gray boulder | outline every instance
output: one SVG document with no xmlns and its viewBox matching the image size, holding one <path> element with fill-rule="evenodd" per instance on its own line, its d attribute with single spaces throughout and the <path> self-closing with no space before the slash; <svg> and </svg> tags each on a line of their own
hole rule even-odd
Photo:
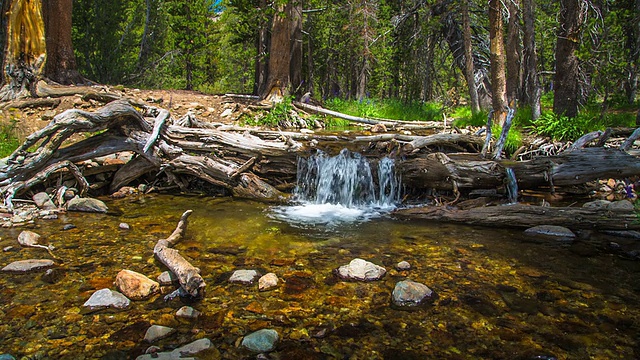
<svg viewBox="0 0 640 360">
<path fill-rule="evenodd" d="M 279 340 L 279 335 L 277 331 L 272 329 L 262 329 L 248 335 L 244 337 L 241 343 L 242 346 L 251 351 L 257 353 L 263 353 L 273 351 L 276 347 Z"/>
<path fill-rule="evenodd" d="M 32 199 L 35 203 L 38 208 L 45 210 L 52 210 L 57 208 L 56 206 L 51 199 L 49 195 L 45 192 L 40 192 L 33 195 Z"/>
<path fill-rule="evenodd" d="M 120 293 L 107 288 L 104 288 L 93 293 L 89 299 L 82 306 L 92 311 L 98 310 L 106 308 L 127 309 L 130 305 L 130 301 L 127 297 Z"/>
<path fill-rule="evenodd" d="M 241 283 L 247 285 L 251 284 L 261 275 L 255 270 L 235 270 L 229 280 L 229 282 L 236 283 Z"/>
<path fill-rule="evenodd" d="M 105 213 L 109 210 L 105 203 L 100 200 L 91 198 L 82 198 L 76 197 L 67 202 L 67 210 L 70 211 L 86 212 Z"/>
<path fill-rule="evenodd" d="M 54 265 L 54 261 L 47 259 L 29 259 L 27 260 L 22 260 L 13 262 L 5 266 L 1 271 L 12 272 L 20 272 L 22 273 L 41 269 L 50 267 Z"/>
<path fill-rule="evenodd" d="M 436 297 L 436 293 L 424 284 L 409 280 L 404 280 L 397 283 L 392 293 L 392 304 L 401 307 L 415 307 L 433 301 Z"/>
<path fill-rule="evenodd" d="M 343 265 L 336 270 L 338 276 L 344 279 L 363 281 L 371 281 L 378 280 L 386 274 L 386 270 L 385 268 L 359 258 L 355 258 L 347 265 Z"/>
<path fill-rule="evenodd" d="M 151 325 L 147 330 L 144 337 L 144 340 L 150 343 L 152 343 L 156 341 L 167 337 L 175 333 L 177 330 L 173 328 L 159 325 Z"/>
<path fill-rule="evenodd" d="M 525 230 L 524 233 L 528 235 L 540 235 L 553 237 L 568 238 L 575 238 L 576 236 L 571 230 L 565 227 L 553 225 L 539 225 Z"/>
</svg>

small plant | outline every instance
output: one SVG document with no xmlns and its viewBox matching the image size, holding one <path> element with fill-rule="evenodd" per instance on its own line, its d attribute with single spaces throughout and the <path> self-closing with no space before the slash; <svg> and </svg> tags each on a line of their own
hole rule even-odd
<svg viewBox="0 0 640 360">
<path fill-rule="evenodd" d="M 20 141 L 16 134 L 17 120 L 13 119 L 6 123 L 0 124 L 0 158 L 6 157 L 12 153 L 20 145 Z"/>
</svg>

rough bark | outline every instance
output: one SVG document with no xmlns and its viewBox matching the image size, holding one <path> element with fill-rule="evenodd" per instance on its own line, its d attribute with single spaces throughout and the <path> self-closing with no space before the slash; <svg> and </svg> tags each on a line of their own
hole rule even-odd
<svg viewBox="0 0 640 360">
<path fill-rule="evenodd" d="M 72 44 L 72 10 L 73 0 L 42 0 L 47 59 L 45 65 L 44 76 L 60 84 L 67 85 L 85 83 L 84 79 L 77 70 L 77 66 Z"/>
<path fill-rule="evenodd" d="M 520 15 L 519 0 L 511 0 L 507 2 L 507 6 L 509 17 L 507 28 L 506 51 L 506 64 L 507 76 L 506 80 L 507 98 L 509 104 L 513 104 L 520 99 L 520 92 L 522 80 L 521 71 L 522 49 L 520 41 L 520 30 L 519 21 Z"/>
<path fill-rule="evenodd" d="M 291 55 L 290 66 L 290 78 L 292 86 L 292 93 L 299 96 L 302 92 L 303 87 L 302 76 L 303 52 L 303 40 L 302 33 L 303 13 L 302 15 L 303 7 L 302 0 L 295 0 L 291 6 L 290 31 Z"/>
<path fill-rule="evenodd" d="M 473 61 L 473 56 L 471 38 L 471 30 L 469 12 L 469 0 L 462 0 L 461 5 L 462 5 L 463 27 L 464 54 L 465 62 L 465 76 L 469 89 L 470 102 L 472 113 L 476 113 L 480 111 L 480 107 L 477 88 L 475 80 L 475 73 Z"/>
<path fill-rule="evenodd" d="M 200 297 L 204 295 L 204 287 L 207 285 L 201 275 L 199 274 L 200 270 L 189 263 L 185 258 L 181 256 L 177 250 L 170 248 L 177 244 L 185 235 L 188 223 L 188 218 L 191 214 L 193 210 L 188 210 L 183 213 L 174 232 L 166 239 L 162 239 L 157 242 L 154 248 L 154 254 L 158 260 L 164 264 L 172 273 L 176 275 L 181 286 L 188 294 L 194 297 Z"/>
<path fill-rule="evenodd" d="M 283 101 L 284 97 L 290 92 L 290 70 L 291 56 L 290 27 L 291 23 L 289 17 L 291 13 L 292 3 L 288 3 L 285 5 L 278 5 L 273 21 L 269 55 L 268 75 L 265 90 L 261 95 L 262 99 L 268 102 L 275 103 Z"/>
<path fill-rule="evenodd" d="M 535 120 L 539 118 L 541 114 L 541 107 L 540 103 L 541 91 L 537 69 L 537 57 L 535 39 L 535 0 L 523 0 L 523 20 L 524 24 L 523 39 L 524 46 L 523 55 L 523 78 L 522 99 L 523 103 L 530 107 L 532 114 L 532 119 Z"/>
<path fill-rule="evenodd" d="M 508 205 L 480 207 L 464 210 L 442 206 L 438 207 L 419 207 L 402 209 L 395 212 L 394 216 L 401 218 L 425 219 L 432 221 L 454 222 L 467 224 L 500 227 L 517 227 L 526 228 L 541 225 L 556 225 L 576 229 L 619 230 L 635 230 L 640 229 L 640 224 L 637 220 L 637 215 L 631 210 L 619 210 L 584 208 L 556 207 L 547 207 L 519 204 Z"/>
<path fill-rule="evenodd" d="M 268 40 L 268 35 L 267 22 L 264 17 L 261 17 L 258 24 L 258 35 L 256 40 L 257 56 L 255 62 L 254 95 L 262 95 L 265 91 L 268 72 L 268 51 L 269 47 Z M 264 12 L 267 6 L 266 0 L 259 0 L 259 8 Z"/>
<path fill-rule="evenodd" d="M 504 32 L 501 11 L 502 3 L 497 0 L 489 0 L 490 48 L 491 70 L 492 102 L 493 115 L 494 123 L 502 125 L 505 120 L 506 116 L 507 101 L 506 96 L 506 71 L 505 67 L 506 59 L 504 45 Z"/>
<path fill-rule="evenodd" d="M 576 53 L 579 47 L 581 39 L 582 27 L 585 21 L 586 5 L 584 0 L 560 0 L 560 7 L 561 5 L 556 47 L 556 64 L 554 80 L 554 102 L 553 109 L 554 113 L 572 118 L 576 116 L 578 111 L 580 95 L 579 80 L 579 61 Z"/>
</svg>

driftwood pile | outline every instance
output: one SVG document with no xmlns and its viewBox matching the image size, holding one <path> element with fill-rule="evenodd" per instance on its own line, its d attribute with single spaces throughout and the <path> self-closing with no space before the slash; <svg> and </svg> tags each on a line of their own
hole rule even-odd
<svg viewBox="0 0 640 360">
<path fill-rule="evenodd" d="M 84 96 L 94 101 L 105 102 L 105 106 L 93 112 L 71 109 L 59 114 L 44 128 L 30 135 L 20 147 L 0 165 L 0 189 L 6 209 L 13 210 L 13 200 L 56 176 L 75 180 L 80 195 L 95 189 L 89 178 L 101 172 L 109 174 L 102 179 L 111 194 L 127 184 L 143 182 L 163 183 L 162 189 L 173 188 L 186 192 L 205 183 L 226 195 L 270 201 L 286 201 L 287 193 L 295 184 L 297 157 L 305 157 L 317 149 L 330 151 L 348 147 L 372 158 L 387 156 L 394 157 L 409 198 L 444 205 L 434 210 L 432 206 L 400 211 L 399 215 L 450 221 L 470 221 L 474 216 L 489 217 L 485 212 L 473 213 L 456 208 L 456 204 L 475 192 L 491 191 L 506 195 L 509 181 L 507 173 L 512 171 L 519 190 L 539 190 L 552 193 L 571 186 L 582 185 L 598 179 L 632 179 L 640 175 L 640 161 L 630 150 L 638 130 L 619 148 L 598 146 L 582 148 L 598 139 L 601 146 L 612 132 L 589 134 L 572 145 L 549 156 L 539 156 L 535 149 L 520 149 L 515 158 L 529 156 L 530 160 L 500 160 L 501 151 L 495 151 L 491 158 L 482 157 L 487 143 L 483 137 L 469 133 L 441 133 L 419 136 L 408 130 L 435 128 L 435 122 L 409 124 L 380 119 L 369 123 L 399 130 L 366 136 L 338 135 L 318 135 L 308 132 L 269 130 L 203 122 L 190 114 L 174 120 L 169 111 L 151 106 L 138 100 L 127 99 L 87 88 Z M 109 165 L 88 169 L 82 166 L 85 161 L 123 152 L 134 153 L 133 158 L 124 165 Z M 528 212 L 523 209 L 519 217 L 527 217 L 527 225 L 537 217 L 542 224 L 549 221 L 539 212 Z M 294 102 L 299 112 L 329 113 L 326 109 Z M 525 222 L 511 217 L 498 217 L 494 224 L 525 226 Z M 56 94 L 69 95 L 67 91 L 42 85 L 40 91 L 55 99 Z M 584 221 L 587 227 L 620 228 L 606 225 L 606 216 L 601 222 Z M 635 228 L 630 220 L 634 213 L 627 211 L 623 216 L 622 227 Z M 566 210 L 564 218 L 588 218 L 584 210 L 579 214 Z M 522 207 L 493 207 L 492 212 L 514 212 Z M 477 207 L 486 206 L 486 202 L 478 201 Z M 350 120 L 364 122 L 361 117 Z"/>
</svg>

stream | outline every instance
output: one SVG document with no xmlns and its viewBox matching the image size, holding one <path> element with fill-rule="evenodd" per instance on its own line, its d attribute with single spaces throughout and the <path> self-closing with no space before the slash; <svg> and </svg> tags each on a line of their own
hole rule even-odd
<svg viewBox="0 0 640 360">
<path fill-rule="evenodd" d="M 30 359 L 134 359 L 151 345 L 141 340 L 151 323 L 174 327 L 179 332 L 154 344 L 168 350 L 202 337 L 211 339 L 215 348 L 197 356 L 202 359 L 253 359 L 257 356 L 239 347 L 239 339 L 251 332 L 265 328 L 277 329 L 281 339 L 277 349 L 267 359 L 634 359 L 640 357 L 640 262 L 623 259 L 607 249 L 611 242 L 622 243 L 632 240 L 602 235 L 582 236 L 571 242 L 525 236 L 521 230 L 472 227 L 421 221 L 398 221 L 389 216 L 390 202 L 374 195 L 368 208 L 327 203 L 316 204 L 309 195 L 287 208 L 229 198 L 152 194 L 116 200 L 103 198 L 111 210 L 109 214 L 66 213 L 55 220 L 39 220 L 30 229 L 42 235 L 41 243 L 55 245 L 54 253 L 65 261 L 55 268 L 55 276 L 45 278 L 42 271 L 25 274 L 3 274 L 0 278 L 0 352 Z M 186 209 L 193 209 L 185 239 L 175 247 L 200 270 L 207 284 L 205 298 L 195 302 L 179 298 L 166 302 L 160 294 L 148 300 L 134 301 L 128 310 L 87 313 L 81 307 L 94 291 L 112 286 L 116 275 L 122 269 L 134 270 L 154 279 L 165 269 L 152 255 L 156 240 L 168 237 Z M 390 295 L 396 283 L 406 278 L 426 284 L 439 295 L 434 304 L 409 311 L 391 308 Z M 371 282 L 346 282 L 333 275 L 333 270 L 357 257 L 385 267 L 388 272 L 382 280 Z M 16 239 L 23 228 L 0 229 L 0 248 L 14 247 L 1 253 L 2 265 L 18 260 L 49 257 L 44 249 L 20 248 Z M 281 281 L 276 289 L 259 293 L 257 285 L 249 286 L 228 283 L 229 275 L 237 269 L 256 269 L 261 273 L 274 272 Z M 187 321 L 174 317 L 176 310 L 187 303 L 202 313 L 197 320 Z M 399 261 L 409 261 L 412 269 L 400 271 L 394 268 Z M 335 221 L 318 221 L 323 210 L 336 216 Z M 124 222 L 131 227 L 126 231 L 118 227 Z M 73 224 L 75 228 L 64 230 L 66 224 Z M 336 212 L 342 206 L 347 215 Z"/>
</svg>

